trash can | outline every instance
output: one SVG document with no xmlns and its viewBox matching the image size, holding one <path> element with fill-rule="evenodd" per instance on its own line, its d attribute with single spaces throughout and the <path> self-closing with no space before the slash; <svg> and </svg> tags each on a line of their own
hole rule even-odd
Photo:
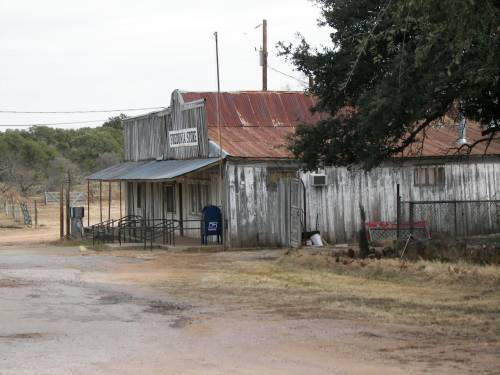
<svg viewBox="0 0 500 375">
<path fill-rule="evenodd" d="M 222 243 L 222 214 L 220 208 L 216 206 L 210 205 L 203 208 L 202 212 L 201 231 L 201 244 L 208 244 L 208 236 L 217 236 L 217 243 Z"/>
</svg>

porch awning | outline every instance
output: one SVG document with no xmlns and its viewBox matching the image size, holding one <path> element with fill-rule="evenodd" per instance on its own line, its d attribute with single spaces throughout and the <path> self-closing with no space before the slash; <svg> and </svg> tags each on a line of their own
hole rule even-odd
<svg viewBox="0 0 500 375">
<path fill-rule="evenodd" d="M 133 162 L 124 162 L 110 167 L 86 177 L 87 180 L 102 181 L 160 181 L 169 180 L 216 164 L 220 158 L 207 158 L 205 159 L 175 160 L 145 161 Z"/>
</svg>

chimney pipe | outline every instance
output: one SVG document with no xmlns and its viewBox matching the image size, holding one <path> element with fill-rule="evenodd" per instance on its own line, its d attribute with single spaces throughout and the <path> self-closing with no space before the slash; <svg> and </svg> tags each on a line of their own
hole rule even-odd
<svg viewBox="0 0 500 375">
<path fill-rule="evenodd" d="M 466 138 L 466 130 L 467 122 L 465 117 L 462 112 L 459 115 L 458 134 L 458 145 L 461 146 L 467 144 L 468 144 L 468 142 Z"/>
</svg>

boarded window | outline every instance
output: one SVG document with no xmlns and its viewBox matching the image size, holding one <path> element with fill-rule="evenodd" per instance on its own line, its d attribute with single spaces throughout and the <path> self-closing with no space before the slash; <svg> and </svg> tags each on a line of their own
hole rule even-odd
<svg viewBox="0 0 500 375">
<path fill-rule="evenodd" d="M 445 174 L 444 167 L 419 167 L 414 169 L 414 186 L 441 186 L 445 184 Z"/>
<path fill-rule="evenodd" d="M 208 185 L 200 184 L 191 184 L 190 187 L 191 214 L 196 215 L 200 215 L 202 210 L 208 203 L 208 196 L 209 194 L 208 189 Z"/>
<path fill-rule="evenodd" d="M 142 186 L 139 182 L 137 185 L 137 208 L 142 208 L 142 199 L 143 191 Z"/>
<path fill-rule="evenodd" d="M 167 185 L 164 189 L 164 197 L 165 211 L 168 213 L 175 213 L 176 211 L 175 198 L 175 186 L 171 185 Z"/>
</svg>

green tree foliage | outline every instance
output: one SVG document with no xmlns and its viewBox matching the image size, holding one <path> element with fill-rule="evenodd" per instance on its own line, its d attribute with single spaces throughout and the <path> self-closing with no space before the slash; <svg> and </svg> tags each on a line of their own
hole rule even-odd
<svg viewBox="0 0 500 375">
<path fill-rule="evenodd" d="M 69 170 L 76 180 L 95 171 L 119 162 L 122 158 L 123 152 L 123 141 L 121 120 L 125 117 L 122 115 L 111 119 L 98 128 L 59 129 L 42 126 L 35 126 L 27 130 L 8 130 L 0 134 L 0 183 L 2 190 L 11 189 L 19 190 L 22 194 L 26 194 L 35 188 L 56 188 L 64 179 L 66 174 Z"/>
<path fill-rule="evenodd" d="M 347 166 L 360 165 L 368 169 L 403 150 L 415 141 L 418 135 L 453 108 L 485 125 L 484 141 L 497 143 L 500 132 L 500 16 L 500 4 L 494 0 L 356 0 L 316 0 L 322 11 L 321 25 L 332 27 L 331 39 L 332 45 L 314 51 L 303 38 L 297 45 L 279 43 L 280 52 L 293 62 L 298 70 L 315 79 L 311 91 L 320 99 L 315 109 L 330 115 L 314 126 L 301 126 L 291 141 L 290 148 L 295 155 L 303 160 L 310 170 L 324 164 Z"/>
</svg>

